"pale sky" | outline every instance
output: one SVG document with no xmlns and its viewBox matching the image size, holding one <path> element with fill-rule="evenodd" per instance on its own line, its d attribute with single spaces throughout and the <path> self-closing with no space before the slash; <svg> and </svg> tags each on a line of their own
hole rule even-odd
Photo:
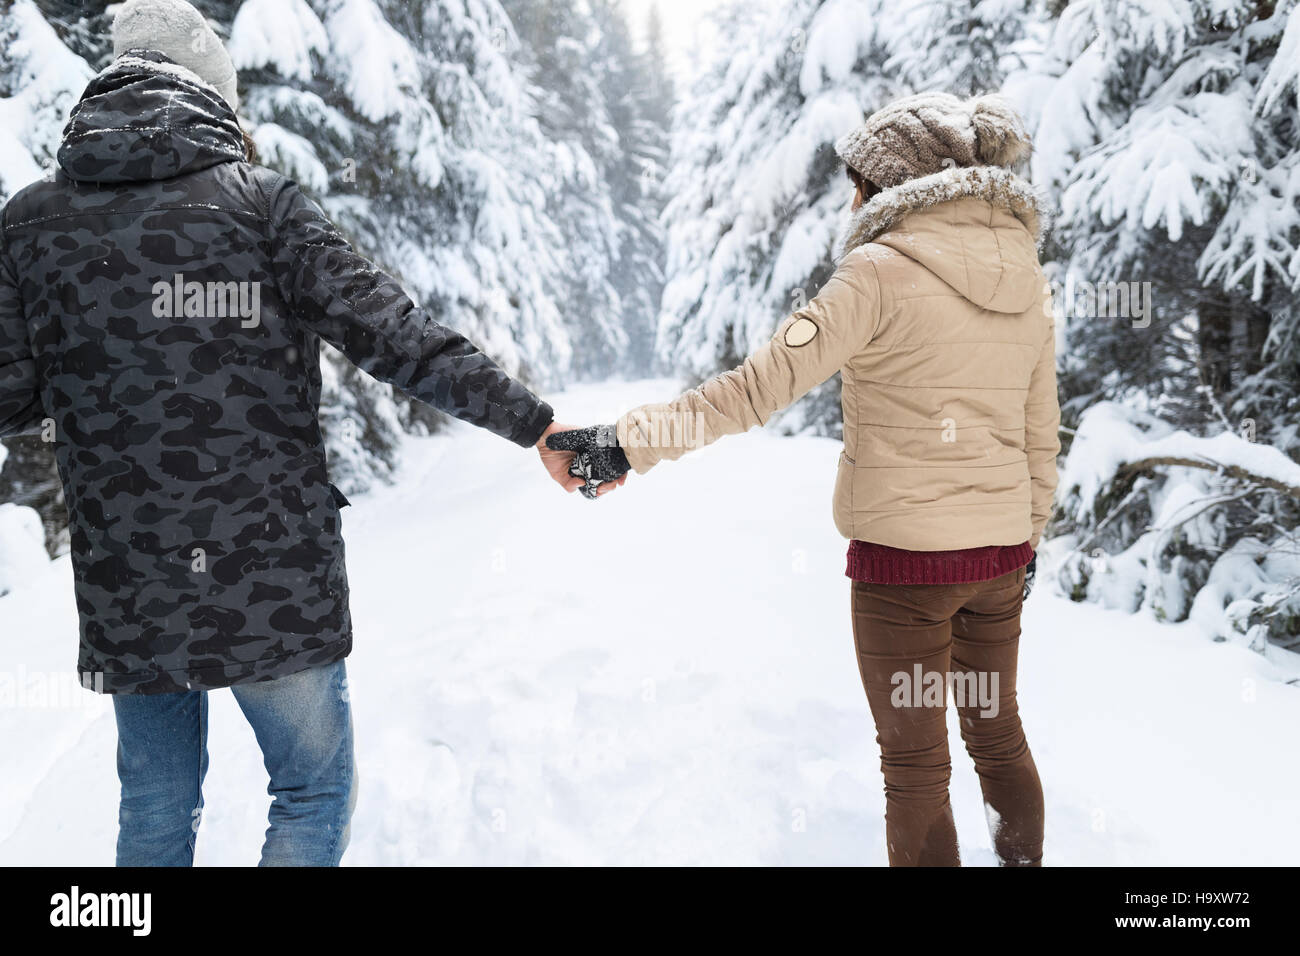
<svg viewBox="0 0 1300 956">
<path fill-rule="evenodd" d="M 704 14 L 710 9 L 721 5 L 727 0 L 623 0 L 637 40 L 642 37 L 649 12 L 653 6 L 658 6 L 664 30 L 664 34 L 673 69 L 680 72 L 685 67 L 685 56 L 697 34 L 701 32 L 701 22 Z M 763 2 L 763 0 L 750 0 L 750 2 Z"/>
</svg>

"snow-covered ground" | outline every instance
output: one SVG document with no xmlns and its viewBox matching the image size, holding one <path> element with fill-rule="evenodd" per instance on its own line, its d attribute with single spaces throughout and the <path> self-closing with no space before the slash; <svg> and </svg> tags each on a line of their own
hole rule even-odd
<svg viewBox="0 0 1300 956">
<path fill-rule="evenodd" d="M 883 864 L 883 792 L 872 725 L 853 657 L 842 543 L 831 526 L 829 506 L 837 443 L 751 433 L 666 465 L 596 504 L 562 493 L 545 479 L 533 456 L 472 428 L 411 442 L 399 483 L 358 499 L 344 514 L 357 641 L 348 668 L 357 729 L 360 793 L 347 864 Z M 1259 655 L 1138 617 L 1069 602 L 1040 587 L 1026 607 L 1020 705 L 1047 794 L 1047 864 L 1285 864 L 1300 859 L 1300 830 L 1292 825 L 1300 768 L 1287 738 L 1300 721 L 1300 691 Z M 114 726 L 108 700 L 80 691 L 74 707 L 0 706 L 0 864 L 111 864 L 115 834 Z M 268 800 L 259 752 L 229 693 L 211 697 L 211 762 L 197 862 L 228 865 L 256 861 Z M 66 557 L 0 601 L 0 668 L 12 675 L 68 670 L 75 662 L 77 624 Z M 669 397 L 671 382 L 577 388 L 553 399 L 563 421 L 610 420 L 631 403 Z M 959 744 L 954 749 L 953 804 L 967 864 L 992 864 L 976 778 Z"/>
</svg>

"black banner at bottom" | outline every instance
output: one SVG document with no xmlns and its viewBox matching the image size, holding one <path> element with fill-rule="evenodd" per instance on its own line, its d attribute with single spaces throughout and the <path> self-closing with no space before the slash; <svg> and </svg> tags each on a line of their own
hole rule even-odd
<svg viewBox="0 0 1300 956">
<path fill-rule="evenodd" d="M 1284 931 L 1293 917 L 1282 910 L 1292 874 L 1284 870 L 1171 868 L 998 870 L 730 870 L 724 875 L 705 869 L 646 870 L 412 869 L 343 868 L 336 870 L 194 870 L 0 869 L 7 887 L 0 910 L 7 929 L 77 938 L 76 943 L 161 941 L 248 942 L 268 933 L 295 941 L 354 942 L 356 933 L 421 932 L 439 926 L 497 943 L 512 932 L 536 945 L 585 944 L 620 945 L 610 930 L 633 931 L 637 945 L 678 945 L 712 929 L 730 936 L 730 943 L 755 933 L 763 944 L 824 942 L 826 931 L 874 933 L 939 932 L 949 947 L 964 938 L 989 941 L 991 934 L 1047 924 L 1062 939 L 1123 938 L 1181 941 L 1194 934 L 1228 944 L 1257 929 Z"/>
</svg>

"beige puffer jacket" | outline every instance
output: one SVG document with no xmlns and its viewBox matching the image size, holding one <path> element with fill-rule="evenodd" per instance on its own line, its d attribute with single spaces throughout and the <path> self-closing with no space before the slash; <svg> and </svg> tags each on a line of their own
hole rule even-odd
<svg viewBox="0 0 1300 956">
<path fill-rule="evenodd" d="M 668 404 L 639 407 L 618 421 L 618 437 L 634 470 L 643 474 L 658 462 L 767 422 L 774 413 L 841 371 L 844 442 L 834 500 L 835 523 L 843 536 L 909 550 L 930 551 L 1038 542 L 1050 514 L 1057 478 L 1059 409 L 1056 386 L 1054 329 L 1050 293 L 1036 255 L 1037 207 L 1030 184 L 1004 168 L 955 168 L 883 191 L 860 209 L 841 244 L 848 251 L 814 301 L 782 322 L 773 339 L 738 366 Z"/>
</svg>

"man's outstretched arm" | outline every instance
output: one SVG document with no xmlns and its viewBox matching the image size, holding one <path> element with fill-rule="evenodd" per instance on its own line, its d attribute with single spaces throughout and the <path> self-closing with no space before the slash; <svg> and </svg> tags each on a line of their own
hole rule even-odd
<svg viewBox="0 0 1300 956">
<path fill-rule="evenodd" d="M 299 320 L 337 348 L 361 369 L 411 396 L 471 424 L 482 427 L 525 448 L 537 445 L 554 419 L 551 407 L 515 380 L 460 333 L 442 326 L 406 295 L 397 281 L 355 252 L 325 215 L 289 180 L 281 179 L 269 199 L 277 284 Z"/>
</svg>

